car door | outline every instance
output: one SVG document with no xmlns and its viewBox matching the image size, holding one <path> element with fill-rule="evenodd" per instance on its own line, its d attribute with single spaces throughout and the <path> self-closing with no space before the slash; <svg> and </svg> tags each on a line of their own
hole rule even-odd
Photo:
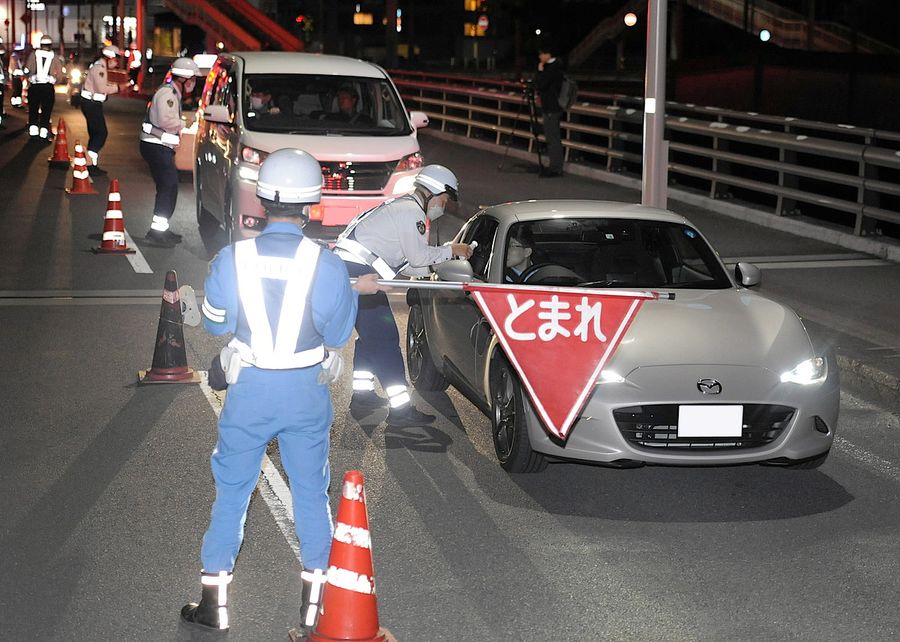
<svg viewBox="0 0 900 642">
<path fill-rule="evenodd" d="M 442 355 L 461 379 L 480 394 L 482 385 L 479 380 L 477 362 L 479 352 L 484 353 L 486 332 L 490 331 L 475 302 L 469 294 L 461 290 L 434 290 L 433 295 L 433 326 L 437 331 L 438 344 L 442 347 Z M 472 218 L 461 233 L 460 242 L 467 243 L 477 242 L 477 246 L 470 260 L 476 280 L 485 281 L 493 254 L 494 239 L 499 225 L 498 219 L 485 215 Z"/>
</svg>

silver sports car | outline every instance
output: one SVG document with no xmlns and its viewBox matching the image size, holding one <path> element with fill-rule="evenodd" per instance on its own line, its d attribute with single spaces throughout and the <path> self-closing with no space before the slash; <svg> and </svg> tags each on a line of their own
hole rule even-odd
<svg viewBox="0 0 900 642">
<path fill-rule="evenodd" d="M 502 345 L 470 294 L 462 290 L 418 288 L 408 292 L 407 364 L 411 380 L 420 391 L 444 390 L 451 383 L 490 418 L 494 445 L 500 465 L 509 472 L 538 472 L 554 459 L 578 460 L 622 467 L 643 465 L 724 465 L 760 463 L 815 469 L 827 459 L 837 424 L 839 405 L 839 374 L 833 353 L 817 353 L 800 319 L 792 310 L 751 290 L 761 281 L 758 267 L 738 262 L 733 277 L 696 227 L 673 212 L 636 205 L 601 201 L 550 200 L 500 204 L 480 211 L 463 226 L 454 241 L 477 244 L 472 258 L 435 265 L 431 280 L 658 291 L 659 298 L 644 302 L 614 354 L 605 364 L 565 441 L 545 428 Z M 547 363 L 547 378 L 566 364 Z"/>
</svg>

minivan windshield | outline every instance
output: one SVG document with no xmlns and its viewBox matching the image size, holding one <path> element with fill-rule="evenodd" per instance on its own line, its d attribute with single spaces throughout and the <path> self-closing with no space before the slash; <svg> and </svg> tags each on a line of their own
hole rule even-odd
<svg viewBox="0 0 900 642">
<path fill-rule="evenodd" d="M 411 133 L 410 125 L 398 95 L 391 84 L 384 78 L 299 74 L 249 74 L 244 77 L 242 89 L 244 124 L 247 129 L 253 131 L 293 134 L 359 136 L 405 136 Z"/>
</svg>

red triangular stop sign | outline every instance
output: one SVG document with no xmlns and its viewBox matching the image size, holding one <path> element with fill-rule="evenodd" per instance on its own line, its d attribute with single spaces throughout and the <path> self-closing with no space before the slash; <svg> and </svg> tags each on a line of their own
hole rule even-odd
<svg viewBox="0 0 900 642">
<path fill-rule="evenodd" d="M 588 398 L 600 371 L 612 356 L 644 300 L 656 297 L 653 293 L 630 291 L 592 291 L 583 289 L 523 286 L 501 286 L 485 284 L 465 284 L 464 289 L 471 293 L 499 340 L 528 393 L 535 409 L 550 432 L 564 440 Z"/>
</svg>

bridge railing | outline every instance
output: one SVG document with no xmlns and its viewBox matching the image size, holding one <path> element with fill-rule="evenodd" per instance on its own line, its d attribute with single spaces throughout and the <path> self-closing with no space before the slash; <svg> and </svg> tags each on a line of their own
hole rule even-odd
<svg viewBox="0 0 900 642">
<path fill-rule="evenodd" d="M 828 123 L 668 102 L 665 137 L 669 142 L 669 180 L 706 193 L 711 199 L 736 197 L 782 215 L 793 215 L 805 208 L 823 222 L 850 227 L 857 236 L 877 233 L 880 223 L 900 223 L 900 133 Z M 524 83 L 414 72 L 391 71 L 408 109 L 424 110 L 432 121 L 431 128 L 497 145 L 498 151 L 508 144 L 532 152 L 542 135 L 532 135 L 532 113 Z M 608 171 L 641 174 L 643 107 L 642 98 L 582 91 L 576 104 L 567 112 L 561 124 L 566 161 Z M 534 118 L 539 126 L 539 111 Z"/>
</svg>

